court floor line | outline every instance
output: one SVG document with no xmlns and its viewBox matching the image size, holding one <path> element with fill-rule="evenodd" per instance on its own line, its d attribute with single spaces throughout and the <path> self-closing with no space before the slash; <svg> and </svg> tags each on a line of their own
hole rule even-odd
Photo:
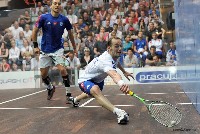
<svg viewBox="0 0 200 134">
<path fill-rule="evenodd" d="M 0 103 L 0 105 L 3 104 L 14 101 L 24 98 L 37 94 L 42 92 L 47 91 L 45 90 L 47 89 L 43 90 L 33 93 L 26 95 L 13 99 L 5 101 Z"/>
<path fill-rule="evenodd" d="M 36 109 L 64 109 L 73 108 L 71 107 L 37 107 L 33 108 L 0 108 L 0 110 L 21 110 Z M 86 104 L 85 102 L 84 105 L 82 103 L 81 108 L 97 108 L 102 106 L 85 106 Z M 193 105 L 199 104 L 200 104 L 200 103 L 175 103 L 178 105 L 190 105 L 195 104 Z M 137 105 L 115 105 L 113 106 L 122 107 L 133 107 Z M 94 98 L 90 99 L 90 102 L 95 99 L 92 99 Z"/>
<path fill-rule="evenodd" d="M 5 101 L 0 103 L 0 105 L 10 102 L 18 100 L 24 98 L 37 94 L 42 92 L 47 91 L 45 90 L 47 89 L 43 90 L 33 93 L 26 95 L 13 99 Z M 96 98 L 91 98 L 91 99 L 82 104 L 80 107 L 83 107 L 95 99 Z M 168 93 L 143 93 L 146 94 L 156 95 L 163 94 L 170 94 Z M 179 94 L 186 93 L 198 93 L 196 92 L 172 92 L 175 93 Z M 124 94 L 115 94 L 120 96 L 121 95 L 126 95 Z M 112 95 L 104 95 L 107 96 L 114 96 Z M 183 102 L 182 105 L 185 105 Z"/>
</svg>

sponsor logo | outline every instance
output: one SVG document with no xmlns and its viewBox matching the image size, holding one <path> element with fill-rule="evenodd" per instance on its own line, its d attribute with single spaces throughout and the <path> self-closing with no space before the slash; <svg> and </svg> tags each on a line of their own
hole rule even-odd
<svg viewBox="0 0 200 134">
<path fill-rule="evenodd" d="M 63 26 L 63 22 L 60 22 L 60 26 Z"/>
<path fill-rule="evenodd" d="M 18 79 L 0 79 L 0 84 L 7 84 L 12 83 L 10 84 L 17 83 L 28 83 L 33 81 L 35 79 L 32 77 L 28 78 Z"/>
<path fill-rule="evenodd" d="M 145 72 L 141 72 L 137 74 L 136 75 L 136 81 L 140 83 L 150 83 L 167 82 L 176 82 L 193 81 L 198 81 L 200 77 L 200 71 L 196 72 L 193 70 L 179 70 L 175 73 L 173 73 L 169 71 L 157 71 Z"/>
</svg>

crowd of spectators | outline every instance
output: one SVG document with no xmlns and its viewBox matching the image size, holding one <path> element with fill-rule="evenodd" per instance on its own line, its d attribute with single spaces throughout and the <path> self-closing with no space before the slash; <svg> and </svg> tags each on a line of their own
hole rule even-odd
<svg viewBox="0 0 200 134">
<path fill-rule="evenodd" d="M 66 60 L 66 66 L 68 70 L 73 70 L 75 67 L 79 69 L 84 69 L 87 64 L 94 58 L 100 55 L 105 51 L 109 39 L 118 37 L 122 40 L 123 50 L 122 48 L 123 53 L 121 54 L 120 61 L 123 66 L 129 68 L 133 68 L 155 66 L 173 66 L 177 65 L 177 51 L 173 40 L 169 42 L 170 46 L 170 50 L 165 50 L 163 46 L 163 40 L 165 37 L 165 30 L 163 27 L 164 23 L 161 18 L 158 0 L 110 0 L 109 3 L 102 0 L 62 0 L 62 8 L 61 13 L 66 16 L 67 16 L 73 27 L 73 32 L 78 54 L 74 53 L 66 31 L 63 33 L 63 41 Z M 50 6 L 51 5 L 50 0 L 44 0 L 36 2 L 36 7 L 31 8 L 30 10 L 25 10 L 24 14 L 20 15 L 18 19 L 13 22 L 10 27 L 0 32 L 0 72 L 19 71 L 23 71 L 38 70 L 38 66 L 39 54 L 34 55 L 33 50 L 33 46 L 31 39 L 32 29 L 38 17 L 42 14 L 48 13 L 51 11 Z M 40 30 L 37 37 L 38 44 L 41 44 L 42 30 Z"/>
</svg>

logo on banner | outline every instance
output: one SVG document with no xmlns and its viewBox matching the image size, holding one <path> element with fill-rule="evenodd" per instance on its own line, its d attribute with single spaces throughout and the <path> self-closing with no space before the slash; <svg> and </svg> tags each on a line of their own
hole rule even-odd
<svg viewBox="0 0 200 134">
<path fill-rule="evenodd" d="M 200 77 L 200 72 L 198 73 L 199 72 L 194 72 L 194 70 L 180 70 L 175 73 L 173 73 L 169 71 L 158 71 L 144 72 L 140 72 L 137 74 L 136 75 L 136 81 L 140 83 L 157 83 L 166 82 L 164 83 L 169 82 L 176 82 L 193 81 L 198 81 Z"/>
</svg>

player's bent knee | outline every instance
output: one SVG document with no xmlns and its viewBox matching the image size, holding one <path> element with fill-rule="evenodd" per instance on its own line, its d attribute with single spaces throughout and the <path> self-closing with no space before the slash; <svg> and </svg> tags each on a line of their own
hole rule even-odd
<svg viewBox="0 0 200 134">
<path fill-rule="evenodd" d="M 98 96 L 96 95 L 102 94 L 100 89 L 99 86 L 96 85 L 91 88 L 90 93 L 92 96 Z"/>
</svg>

